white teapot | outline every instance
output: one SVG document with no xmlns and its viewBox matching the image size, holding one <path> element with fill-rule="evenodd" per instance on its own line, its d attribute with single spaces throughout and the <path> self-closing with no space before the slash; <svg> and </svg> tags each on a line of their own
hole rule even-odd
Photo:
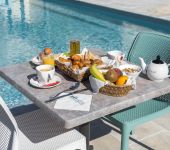
<svg viewBox="0 0 170 150">
<path fill-rule="evenodd" d="M 157 60 L 152 60 L 150 64 L 146 65 L 146 64 L 143 59 L 144 58 L 139 57 L 139 58 L 141 62 L 142 72 L 145 74 L 147 74 L 148 78 L 151 80 L 159 82 L 159 81 L 163 81 L 165 78 L 170 77 L 170 75 L 168 75 L 169 71 L 169 68 L 168 68 L 170 65 L 170 64 L 168 64 L 161 60 L 159 54 L 156 59 Z"/>
</svg>

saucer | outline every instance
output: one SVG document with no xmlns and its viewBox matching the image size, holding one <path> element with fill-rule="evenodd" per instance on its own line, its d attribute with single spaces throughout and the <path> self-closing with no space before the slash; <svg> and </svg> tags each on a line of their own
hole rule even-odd
<svg viewBox="0 0 170 150">
<path fill-rule="evenodd" d="M 36 56 L 31 59 L 31 60 L 33 64 L 37 65 L 41 65 L 42 63 L 42 61 L 39 56 Z"/>
<path fill-rule="evenodd" d="M 32 77 L 29 82 L 32 86 L 39 88 L 46 89 L 54 87 L 60 84 L 61 84 L 61 78 L 56 75 L 54 75 L 54 77 L 49 83 L 45 83 L 39 82 L 37 76 Z"/>
</svg>

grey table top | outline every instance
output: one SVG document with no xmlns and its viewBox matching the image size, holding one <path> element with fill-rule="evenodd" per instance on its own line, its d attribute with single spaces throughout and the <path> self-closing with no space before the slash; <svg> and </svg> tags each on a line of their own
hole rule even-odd
<svg viewBox="0 0 170 150">
<path fill-rule="evenodd" d="M 53 115 L 64 122 L 66 128 L 72 128 L 83 124 L 104 116 L 115 112 L 128 107 L 147 100 L 170 92 L 170 79 L 168 78 L 163 81 L 164 82 L 157 83 L 141 77 L 137 78 L 137 86 L 136 90 L 131 90 L 127 96 L 119 97 L 113 97 L 100 94 L 94 94 L 91 92 L 90 87 L 88 81 L 81 83 L 80 87 L 75 91 L 79 90 L 80 93 L 89 94 L 93 94 L 93 95 L 90 111 L 89 112 L 81 111 L 76 111 L 60 110 L 54 109 L 55 102 L 46 103 L 44 102 L 50 98 L 48 97 L 54 95 L 58 92 L 62 91 L 66 89 L 72 85 L 74 81 L 65 76 L 64 76 L 57 71 L 57 73 L 62 79 L 62 84 L 61 84 L 54 88 L 48 89 L 38 89 L 34 88 L 29 85 L 29 79 L 32 75 L 36 73 L 29 63 L 19 64 L 6 67 L 0 69 L 0 76 L 2 77 L 15 87 L 31 100 L 37 105 Z"/>
</svg>

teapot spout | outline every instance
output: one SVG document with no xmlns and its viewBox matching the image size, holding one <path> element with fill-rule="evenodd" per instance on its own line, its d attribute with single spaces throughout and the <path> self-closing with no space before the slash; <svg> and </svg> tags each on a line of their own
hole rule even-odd
<svg viewBox="0 0 170 150">
<path fill-rule="evenodd" d="M 139 57 L 139 59 L 141 63 L 142 72 L 145 74 L 146 74 L 146 64 L 143 59 L 144 58 Z"/>
</svg>

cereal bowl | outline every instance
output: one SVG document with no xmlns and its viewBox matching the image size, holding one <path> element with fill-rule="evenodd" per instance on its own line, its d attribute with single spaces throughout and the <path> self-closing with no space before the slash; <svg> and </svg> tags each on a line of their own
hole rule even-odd
<svg viewBox="0 0 170 150">
<path fill-rule="evenodd" d="M 140 66 L 132 64 L 127 64 L 119 66 L 119 69 L 124 73 L 122 74 L 127 74 L 125 75 L 130 76 L 136 78 L 138 77 L 142 70 L 142 68 Z"/>
</svg>

